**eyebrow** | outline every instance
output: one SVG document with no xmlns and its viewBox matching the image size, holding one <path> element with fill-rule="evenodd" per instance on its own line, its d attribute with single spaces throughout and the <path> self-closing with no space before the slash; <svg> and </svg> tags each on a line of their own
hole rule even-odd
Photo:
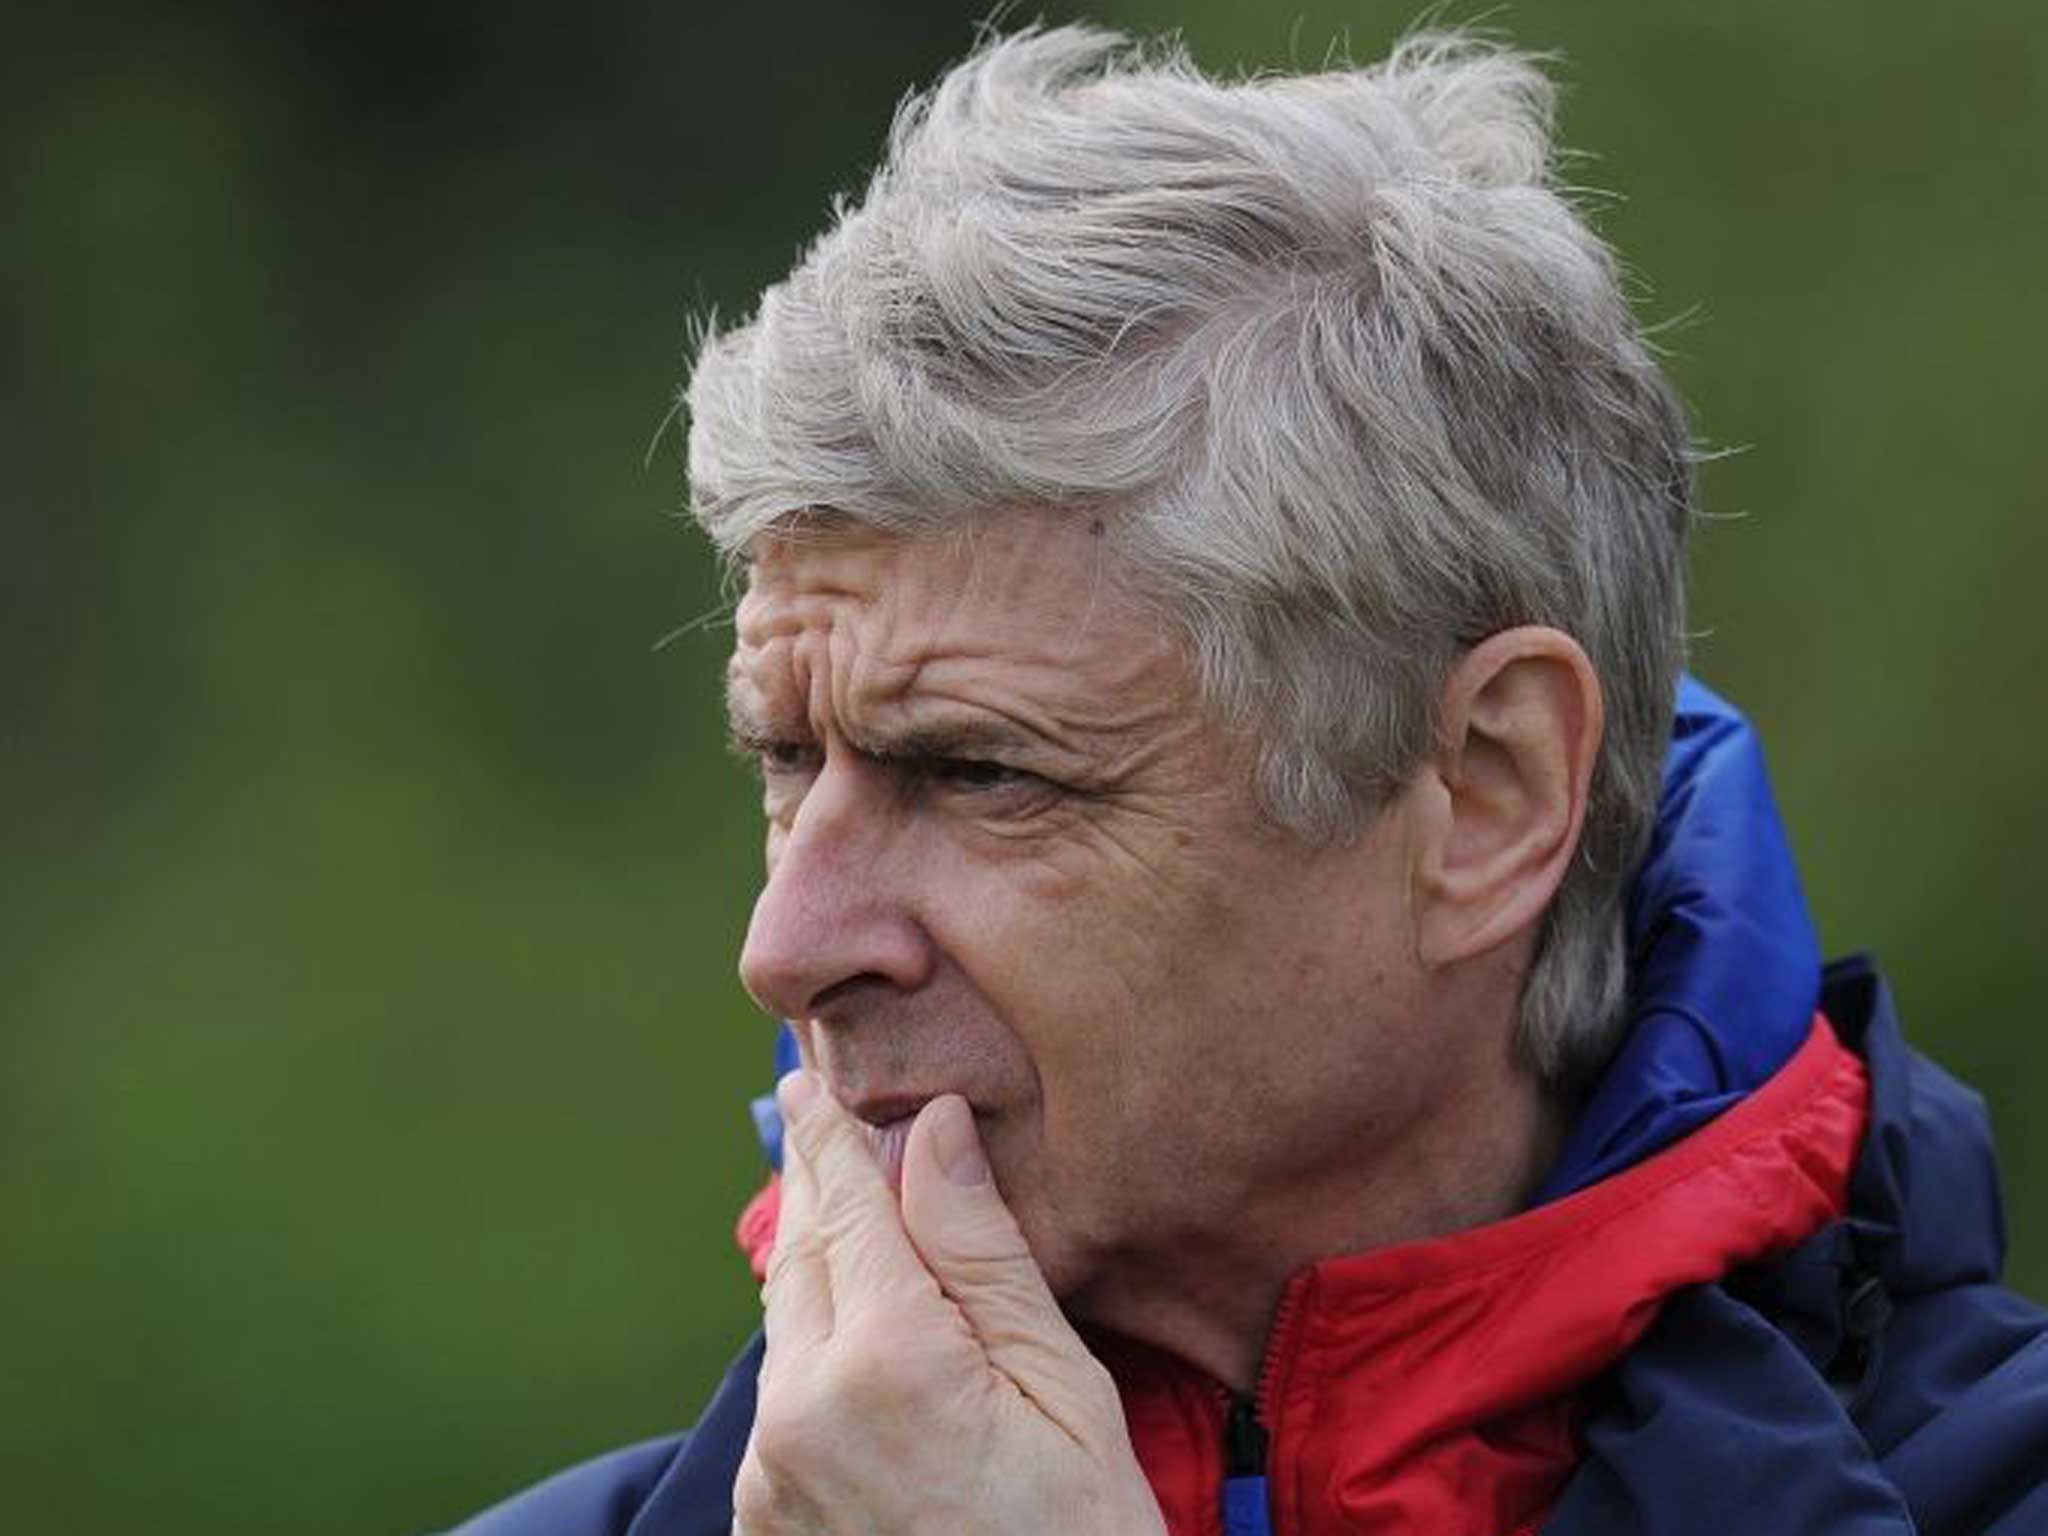
<svg viewBox="0 0 2048 1536">
<path fill-rule="evenodd" d="M 1052 744 L 1036 733 L 1000 717 L 933 721 L 886 732 L 846 731 L 847 742 L 864 755 L 883 760 L 918 760 L 985 757 L 996 754 L 1045 753 Z M 767 747 L 812 739 L 813 733 L 807 723 L 791 729 L 734 711 L 728 715 L 728 742 L 733 750 L 743 756 L 755 754 Z"/>
</svg>

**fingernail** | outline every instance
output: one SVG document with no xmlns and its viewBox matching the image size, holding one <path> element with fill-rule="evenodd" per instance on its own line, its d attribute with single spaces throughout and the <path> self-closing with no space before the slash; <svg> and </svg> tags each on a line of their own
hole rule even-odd
<svg viewBox="0 0 2048 1536">
<path fill-rule="evenodd" d="M 956 1186 L 971 1187 L 989 1181 L 989 1167 L 971 1112 L 964 1100 L 949 1096 L 938 1104 L 934 1112 L 939 1117 L 934 1129 L 934 1152 L 947 1179 Z"/>
<path fill-rule="evenodd" d="M 785 1118 L 794 1121 L 805 1117 L 816 1102 L 820 1092 L 820 1085 L 816 1076 L 809 1071 L 798 1069 L 784 1075 L 778 1084 L 776 1094 L 778 1104 Z"/>
</svg>

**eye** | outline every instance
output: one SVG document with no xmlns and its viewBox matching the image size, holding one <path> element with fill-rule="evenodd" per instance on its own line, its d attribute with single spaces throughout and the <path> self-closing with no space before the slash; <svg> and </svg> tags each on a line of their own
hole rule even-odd
<svg viewBox="0 0 2048 1536">
<path fill-rule="evenodd" d="M 929 792 L 953 800 L 962 812 L 978 817 L 1010 821 L 1030 819 L 1052 808 L 1062 797 L 1062 788 L 1040 774 L 993 759 L 938 756 L 924 759 L 917 767 L 917 777 Z"/>
<path fill-rule="evenodd" d="M 764 780 L 772 780 L 813 776 L 822 762 L 821 750 L 813 744 L 795 741 L 769 741 L 757 744 L 751 753 L 757 770 Z"/>
<path fill-rule="evenodd" d="M 971 792 L 983 792 L 1011 787 L 1022 783 L 1037 782 L 1036 776 L 1002 763 L 984 759 L 940 758 L 931 761 L 927 768 L 928 777 L 948 787 Z"/>
</svg>

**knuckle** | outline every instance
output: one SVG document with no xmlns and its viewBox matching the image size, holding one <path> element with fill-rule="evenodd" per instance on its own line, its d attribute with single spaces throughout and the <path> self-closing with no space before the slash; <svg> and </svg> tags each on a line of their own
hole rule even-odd
<svg viewBox="0 0 2048 1536">
<path fill-rule="evenodd" d="M 836 1339 L 830 1349 L 809 1354 L 796 1369 L 775 1374 L 772 1392 L 765 1389 L 756 1406 L 755 1450 L 772 1471 L 804 1456 L 811 1447 L 829 1442 L 837 1427 L 896 1412 L 915 1396 L 920 1375 L 915 1348 L 864 1332 Z"/>
<path fill-rule="evenodd" d="M 1037 1272 L 1030 1264 L 1028 1253 L 1006 1250 L 977 1249 L 948 1251 L 943 1260 L 944 1275 L 948 1285 L 999 1301 L 1024 1307 L 1051 1306 Z"/>
<path fill-rule="evenodd" d="M 818 1244 L 815 1238 L 807 1234 L 789 1233 L 777 1242 L 769 1258 L 762 1287 L 764 1300 L 771 1300 L 779 1290 L 786 1290 L 790 1274 L 798 1265 L 812 1262 L 818 1255 Z"/>
<path fill-rule="evenodd" d="M 1087 1354 L 1077 1366 L 1080 1387 L 1102 1412 L 1115 1414 L 1120 1421 L 1123 1412 L 1121 1392 L 1110 1370 L 1092 1354 Z"/>
<path fill-rule="evenodd" d="M 850 1347 L 842 1356 L 835 1372 L 837 1394 L 853 1413 L 884 1411 L 896 1400 L 904 1380 L 901 1362 L 873 1343 L 863 1342 Z"/>
<path fill-rule="evenodd" d="M 750 1456 L 742 1466 L 734 1484 L 733 1503 L 736 1533 L 742 1529 L 753 1536 L 771 1531 L 776 1523 L 776 1498 L 770 1481 L 756 1459 Z"/>
<path fill-rule="evenodd" d="M 831 1105 L 819 1105 L 818 1111 L 807 1117 L 797 1133 L 800 1150 L 815 1172 L 826 1175 L 818 1192 L 822 1197 L 832 1185 L 830 1174 L 854 1160 L 871 1161 L 867 1143 L 851 1116 Z"/>
<path fill-rule="evenodd" d="M 793 1118 L 785 1116 L 784 1121 L 788 1138 L 804 1153 L 810 1154 L 827 1144 L 832 1133 L 838 1129 L 842 1115 L 835 1113 L 836 1104 L 828 1094 L 822 1096 L 809 1112 Z"/>
<path fill-rule="evenodd" d="M 828 1373 L 812 1371 L 790 1380 L 778 1380 L 774 1392 L 764 1392 L 758 1401 L 750 1457 L 758 1474 L 772 1487 L 776 1475 L 800 1464 L 835 1416 Z"/>
<path fill-rule="evenodd" d="M 929 1331 L 869 1324 L 844 1330 L 823 1346 L 778 1359 L 772 1342 L 757 1403 L 750 1454 L 775 1483 L 832 1450 L 852 1426 L 894 1423 L 919 1409 L 950 1375 L 958 1375 L 959 1363 Z"/>
<path fill-rule="evenodd" d="M 937 1338 L 911 1330 L 873 1328 L 860 1330 L 844 1341 L 833 1372 L 836 1392 L 852 1413 L 893 1414 L 925 1399 L 946 1368 L 946 1360 Z"/>
</svg>

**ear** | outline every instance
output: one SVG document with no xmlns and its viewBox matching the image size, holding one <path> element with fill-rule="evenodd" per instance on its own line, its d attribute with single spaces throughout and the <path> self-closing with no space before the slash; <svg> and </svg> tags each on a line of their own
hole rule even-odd
<svg viewBox="0 0 2048 1536">
<path fill-rule="evenodd" d="M 1470 651 L 1447 678 L 1440 701 L 1439 754 L 1424 771 L 1427 812 L 1415 866 L 1418 957 L 1434 969 L 1484 953 L 1533 930 L 1568 870 L 1577 849 L 1605 716 L 1601 691 L 1589 659 L 1575 640 L 1553 628 L 1528 626 L 1497 633 Z"/>
</svg>

